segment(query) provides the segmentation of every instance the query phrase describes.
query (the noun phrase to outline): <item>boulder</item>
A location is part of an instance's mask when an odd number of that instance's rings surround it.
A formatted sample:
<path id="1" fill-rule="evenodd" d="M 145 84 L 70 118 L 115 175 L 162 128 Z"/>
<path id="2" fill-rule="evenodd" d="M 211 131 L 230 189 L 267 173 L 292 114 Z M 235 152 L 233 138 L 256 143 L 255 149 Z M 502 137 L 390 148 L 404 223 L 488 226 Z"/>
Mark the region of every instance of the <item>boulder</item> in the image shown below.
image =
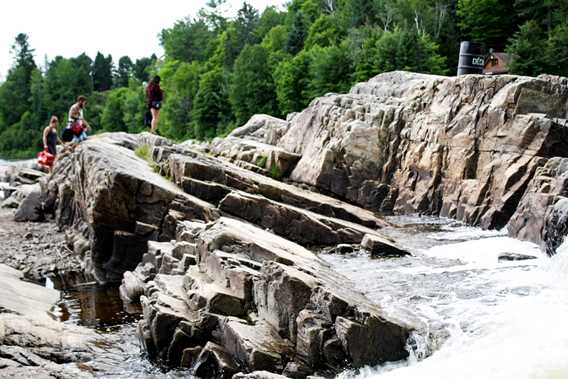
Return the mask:
<path id="1" fill-rule="evenodd" d="M 224 217 L 203 227 L 186 221 L 179 224 L 178 233 L 190 237 L 179 247 L 185 249 L 196 249 L 196 265 L 188 268 L 184 275 L 159 275 L 145 286 L 145 295 L 141 298 L 144 314 L 140 330 L 149 354 L 168 365 L 193 365 L 193 373 L 197 375 L 209 370 L 208 376 L 225 377 L 238 371 L 266 370 L 279 374 L 293 373 L 293 377 L 302 377 L 318 372 L 338 373 L 348 364 L 361 365 L 401 359 L 408 354 L 405 348 L 406 340 L 413 327 L 378 308 L 354 289 L 347 279 L 336 273 L 322 260 L 301 246 L 243 221 Z M 362 351 L 362 346 L 367 346 L 367 351 Z"/>
<path id="2" fill-rule="evenodd" d="M 33 221 L 35 222 L 44 220 L 43 206 L 41 188 L 39 184 L 35 184 L 25 188 L 26 193 L 18 207 L 14 216 L 14 220 L 20 222 L 29 221 Z"/>
<path id="3" fill-rule="evenodd" d="M 62 154 L 51 176 L 43 185 L 43 192 L 46 199 L 46 206 L 56 209 L 56 220 L 61 227 L 72 227 L 80 230 L 91 243 L 90 249 L 93 265 L 92 273 L 99 283 L 120 282 L 124 271 L 133 271 L 146 251 L 146 240 L 159 238 L 166 241 L 174 237 L 177 221 L 183 219 L 198 219 L 209 221 L 218 217 L 218 213 L 214 206 L 185 193 L 178 187 L 154 172 L 147 161 L 137 156 L 131 149 L 141 145 L 147 136 L 138 137 L 124 134 L 110 134 L 91 138 L 78 146 L 72 153 Z"/>
<path id="4" fill-rule="evenodd" d="M 201 377 L 210 377 L 224 379 L 229 379 L 240 370 L 230 354 L 221 346 L 211 342 L 208 342 L 203 349 L 197 359 L 191 371 L 194 376 Z"/>
<path id="5" fill-rule="evenodd" d="M 371 212 L 322 194 L 307 190 L 246 170 L 228 162 L 191 150 L 187 150 L 166 154 L 155 154 L 168 157 L 160 162 L 162 169 L 170 175 L 175 182 L 181 185 L 188 177 L 200 181 L 220 184 L 226 187 L 260 195 L 272 200 L 307 210 L 326 216 L 348 221 L 372 228 L 379 228 L 388 224 Z M 158 150 L 166 150 L 164 147 Z"/>
<path id="6" fill-rule="evenodd" d="M 366 234 L 362 240 L 361 245 L 363 248 L 370 252 L 372 257 L 400 257 L 404 256 L 411 255 L 409 252 L 397 246 L 395 242 L 388 238 L 379 236 L 375 234 Z"/>
<path id="7" fill-rule="evenodd" d="M 550 255 L 555 254 L 556 250 L 563 242 L 564 236 L 568 234 L 568 199 L 565 195 L 568 188 L 568 158 L 552 158 L 546 162 L 543 167 L 537 169 L 533 179 L 529 183 L 526 191 L 520 201 L 518 206 L 507 227 L 509 233 L 519 238 L 537 243 Z"/>
<path id="8" fill-rule="evenodd" d="M 219 209 L 222 211 L 253 223 L 263 228 L 270 229 L 276 234 L 303 245 L 335 245 L 343 243 L 360 243 L 366 233 L 370 235 L 377 234 L 377 239 L 381 238 L 374 230 L 343 220 L 325 216 L 293 206 L 273 201 L 262 196 L 250 194 L 238 191 L 232 191 L 219 204 Z M 386 239 L 382 237 L 386 244 Z"/>
<path id="9" fill-rule="evenodd" d="M 369 209 L 407 213 L 431 214 L 449 217 L 486 228 L 501 228 L 509 223 L 517 225 L 509 229 L 512 236 L 540 241 L 544 241 L 544 230 L 537 231 L 542 218 L 532 227 L 522 221 L 525 215 L 532 219 L 533 206 L 522 207 L 520 203 L 539 167 L 543 167 L 550 158 L 567 156 L 568 129 L 564 125 L 568 107 L 568 87 L 566 78 L 543 76 L 536 78 L 509 76 L 476 76 L 444 77 L 402 72 L 392 72 L 379 75 L 368 81 L 354 86 L 348 94 L 330 94 L 313 101 L 310 106 L 290 120 L 290 126 L 276 145 L 303 156 L 290 176 L 292 180 L 308 184 Z M 536 191 L 532 201 L 537 203 L 538 191 L 535 187 L 528 192 Z"/>

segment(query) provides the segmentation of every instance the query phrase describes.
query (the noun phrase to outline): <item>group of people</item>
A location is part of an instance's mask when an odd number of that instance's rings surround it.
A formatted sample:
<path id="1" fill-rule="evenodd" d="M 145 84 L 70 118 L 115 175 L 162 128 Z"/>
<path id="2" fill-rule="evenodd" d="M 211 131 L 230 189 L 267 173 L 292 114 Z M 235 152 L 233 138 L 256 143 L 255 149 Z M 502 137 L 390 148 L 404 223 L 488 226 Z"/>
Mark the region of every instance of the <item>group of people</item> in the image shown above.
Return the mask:
<path id="1" fill-rule="evenodd" d="M 89 123 L 84 119 L 83 112 L 87 103 L 86 96 L 78 96 L 77 100 L 70 108 L 68 114 L 68 122 L 59 139 L 57 130 L 59 123 L 58 117 L 54 115 L 50 118 L 49 125 L 43 129 L 43 142 L 44 150 L 40 155 L 40 161 L 51 170 L 57 154 L 57 144 L 68 144 L 72 149 L 79 143 L 87 138 L 87 133 L 91 131 Z M 147 113 L 145 116 L 145 124 L 150 127 L 150 133 L 157 133 L 157 125 L 163 97 L 163 92 L 160 86 L 160 76 L 155 76 L 149 83 L 146 88 L 146 97 Z"/>

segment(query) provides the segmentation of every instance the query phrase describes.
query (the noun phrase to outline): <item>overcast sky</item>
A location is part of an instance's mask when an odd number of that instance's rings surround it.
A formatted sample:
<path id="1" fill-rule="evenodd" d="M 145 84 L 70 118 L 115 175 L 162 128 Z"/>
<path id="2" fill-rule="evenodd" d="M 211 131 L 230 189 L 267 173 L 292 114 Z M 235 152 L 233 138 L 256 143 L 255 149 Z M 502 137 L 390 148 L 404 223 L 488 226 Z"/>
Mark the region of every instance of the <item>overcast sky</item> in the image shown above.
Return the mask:
<path id="1" fill-rule="evenodd" d="M 157 35 L 164 28 L 171 27 L 175 21 L 189 15 L 194 16 L 200 8 L 204 6 L 207 0 L 100 0 L 96 1 L 66 0 L 13 0 L 2 4 L 2 16 L 0 22 L 0 80 L 4 79 L 12 63 L 11 47 L 17 34 L 22 32 L 28 34 L 30 43 L 35 50 L 36 63 L 43 67 L 45 54 L 51 59 L 58 55 L 66 57 L 74 57 L 85 51 L 93 60 L 98 50 L 105 54 L 112 54 L 115 64 L 120 56 L 127 55 L 134 59 L 154 54 L 163 55 Z M 246 0 L 261 12 L 268 5 L 281 6 L 285 0 Z M 236 11 L 242 4 L 243 0 L 227 0 L 229 7 Z"/>

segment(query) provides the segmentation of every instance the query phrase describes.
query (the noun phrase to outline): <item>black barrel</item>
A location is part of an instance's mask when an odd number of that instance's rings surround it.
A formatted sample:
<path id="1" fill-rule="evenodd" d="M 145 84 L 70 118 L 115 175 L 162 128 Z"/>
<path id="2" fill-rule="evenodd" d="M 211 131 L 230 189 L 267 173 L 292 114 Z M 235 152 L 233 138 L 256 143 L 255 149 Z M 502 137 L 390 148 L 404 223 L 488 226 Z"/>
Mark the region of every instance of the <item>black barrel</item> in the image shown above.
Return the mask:
<path id="1" fill-rule="evenodd" d="M 462 41 L 460 47 L 460 52 L 457 75 L 478 74 L 482 74 L 484 66 L 485 60 L 485 56 L 483 53 L 483 48 L 481 44 L 476 43 L 467 41 Z"/>

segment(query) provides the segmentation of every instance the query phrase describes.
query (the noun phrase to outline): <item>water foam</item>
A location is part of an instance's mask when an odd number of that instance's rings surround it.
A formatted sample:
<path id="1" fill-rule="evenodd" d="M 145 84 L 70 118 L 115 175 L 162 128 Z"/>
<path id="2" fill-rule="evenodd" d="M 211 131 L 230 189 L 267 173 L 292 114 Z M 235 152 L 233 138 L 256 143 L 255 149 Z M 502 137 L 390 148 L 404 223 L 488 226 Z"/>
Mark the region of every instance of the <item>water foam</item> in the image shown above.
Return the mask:
<path id="1" fill-rule="evenodd" d="M 504 267 L 496 262 L 496 256 L 505 250 L 517 253 L 535 253 L 536 246 L 504 237 L 496 237 L 457 244 L 435 247 L 424 251 L 427 255 L 462 261 L 468 269 L 482 269 L 475 280 L 481 281 L 486 280 L 491 281 L 492 292 L 472 299 L 456 299 L 454 306 L 441 306 L 449 324 L 454 324 L 449 329 L 450 337 L 431 357 L 418 362 L 414 360 L 400 362 L 378 368 L 365 368 L 357 373 L 347 372 L 339 376 L 343 379 L 358 378 L 404 379 L 408 378 L 439 379 L 568 379 L 568 334 L 564 326 L 568 316 L 568 243 L 564 243 L 558 250 L 558 254 L 550 260 L 539 254 L 538 266 L 516 267 Z"/>

